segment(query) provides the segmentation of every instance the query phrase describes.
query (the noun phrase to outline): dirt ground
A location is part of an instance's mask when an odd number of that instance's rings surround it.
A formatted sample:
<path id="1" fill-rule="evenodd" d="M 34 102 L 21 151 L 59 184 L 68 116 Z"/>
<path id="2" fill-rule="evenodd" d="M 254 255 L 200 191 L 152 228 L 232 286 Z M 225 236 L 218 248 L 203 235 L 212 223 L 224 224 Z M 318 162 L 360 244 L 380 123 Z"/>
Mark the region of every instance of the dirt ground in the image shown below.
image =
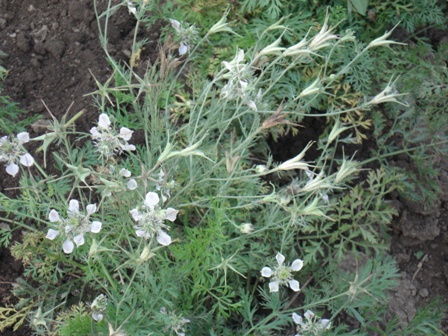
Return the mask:
<path id="1" fill-rule="evenodd" d="M 110 75 L 110 70 L 98 40 L 98 30 L 91 0 L 0 0 L 0 50 L 8 54 L 1 64 L 10 71 L 2 93 L 9 96 L 30 114 L 41 114 L 44 119 L 49 118 L 42 100 L 57 118 L 63 117 L 71 103 L 70 116 L 85 108 L 87 112 L 77 124 L 78 130 L 89 130 L 98 117 L 98 110 L 93 106 L 91 96 L 83 96 L 96 90 L 95 81 L 91 73 L 103 84 Z M 442 169 L 439 179 L 443 192 L 438 201 L 430 207 L 397 198 L 393 201 L 400 213 L 391 227 L 392 241 L 390 253 L 397 261 L 401 271 L 401 283 L 391 295 L 390 305 L 391 313 L 405 322 L 413 317 L 417 306 L 426 303 L 439 296 L 448 302 L 448 179 L 447 160 L 441 159 L 439 165 Z M 124 60 L 128 59 L 131 37 L 133 33 L 133 20 L 124 7 L 113 19 L 108 33 L 111 56 Z M 0 254 L 0 306 L 13 302 L 10 292 L 12 284 L 22 271 L 21 264 L 13 260 L 7 250 L 1 249 Z M 11 194 L 8 188 L 16 185 L 18 178 L 12 179 L 0 169 L 0 192 Z M 153 46 L 157 44 L 159 33 L 153 30 L 145 35 Z M 23 328 L 17 332 L 3 331 L 1 335 L 31 335 L 30 331 Z M 149 47 L 141 59 L 148 60 L 151 55 Z M 448 332 L 448 318 L 443 329 Z M 31 130 L 31 136 L 39 135 Z M 406 166 L 407 162 L 396 162 Z M 99 0 L 100 5 L 104 5 L 104 1 Z"/>

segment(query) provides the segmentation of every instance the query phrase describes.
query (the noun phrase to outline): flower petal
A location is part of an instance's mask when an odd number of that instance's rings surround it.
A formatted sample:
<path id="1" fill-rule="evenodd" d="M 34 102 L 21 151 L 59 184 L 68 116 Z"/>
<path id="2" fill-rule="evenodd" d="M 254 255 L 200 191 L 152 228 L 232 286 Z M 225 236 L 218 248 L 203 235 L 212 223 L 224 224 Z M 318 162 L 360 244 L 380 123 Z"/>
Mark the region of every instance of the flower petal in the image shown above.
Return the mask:
<path id="1" fill-rule="evenodd" d="M 56 210 L 52 209 L 49 214 L 49 218 L 50 222 L 59 222 L 60 220 L 60 218 L 58 212 Z"/>
<path id="2" fill-rule="evenodd" d="M 87 204 L 86 211 L 87 209 L 87 214 L 90 215 L 97 211 L 97 209 L 96 204 L 89 204 L 88 206 Z"/>
<path id="3" fill-rule="evenodd" d="M 276 256 L 276 259 L 278 263 L 278 265 L 282 265 L 285 259 L 285 258 L 282 254 L 278 252 Z"/>
<path id="4" fill-rule="evenodd" d="M 139 209 L 133 209 L 130 211 L 132 218 L 133 216 L 134 221 L 139 221 L 142 217 L 141 213 L 137 210 Z"/>
<path id="5" fill-rule="evenodd" d="M 298 281 L 296 280 L 289 280 L 288 282 L 291 289 L 296 292 L 300 291 L 300 285 Z"/>
<path id="6" fill-rule="evenodd" d="M 180 27 L 180 22 L 176 20 L 169 18 L 171 19 L 169 19 L 173 28 L 177 31 L 179 31 Z"/>
<path id="7" fill-rule="evenodd" d="M 133 151 L 137 148 L 133 145 L 127 144 L 123 145 L 120 145 L 121 149 L 124 151 Z"/>
<path id="8" fill-rule="evenodd" d="M 73 238 L 73 240 L 76 244 L 78 247 L 84 244 L 85 240 L 84 239 L 83 233 L 79 234 Z"/>
<path id="9" fill-rule="evenodd" d="M 162 230 L 161 229 L 158 233 L 157 240 L 159 243 L 160 244 L 166 246 L 170 245 L 172 241 L 171 237 L 165 232 Z"/>
<path id="10" fill-rule="evenodd" d="M 273 271 L 268 267 L 263 267 L 261 271 L 261 275 L 264 277 L 268 277 L 268 278 L 272 276 L 273 275 Z"/>
<path id="11" fill-rule="evenodd" d="M 129 141 L 131 139 L 133 132 L 133 131 L 125 127 L 121 127 L 120 130 L 120 135 L 125 141 Z"/>
<path id="12" fill-rule="evenodd" d="M 128 170 L 124 168 L 122 168 L 119 172 L 120 175 L 124 177 L 129 177 L 131 176 L 131 172 Z"/>
<path id="13" fill-rule="evenodd" d="M 14 163 L 10 163 L 6 168 L 6 172 L 10 175 L 14 177 L 18 173 L 19 169 L 18 165 Z"/>
<path id="14" fill-rule="evenodd" d="M 56 238 L 59 234 L 59 231 L 53 229 L 49 229 L 47 234 L 46 237 L 48 239 L 52 240 Z"/>
<path id="15" fill-rule="evenodd" d="M 28 167 L 32 166 L 34 163 L 34 159 L 29 153 L 23 154 L 25 155 L 20 156 L 20 163 L 25 166 Z"/>
<path id="16" fill-rule="evenodd" d="M 173 208 L 167 208 L 166 210 L 165 219 L 170 220 L 168 221 L 174 222 L 179 211 Z"/>
<path id="17" fill-rule="evenodd" d="M 180 47 L 179 48 L 179 55 L 181 55 L 181 56 L 187 53 L 188 49 L 189 48 L 185 45 L 181 43 Z"/>
<path id="18" fill-rule="evenodd" d="M 126 187 L 130 190 L 134 190 L 138 187 L 137 183 L 135 179 L 131 179 L 127 182 Z"/>
<path id="19" fill-rule="evenodd" d="M 94 138 L 99 137 L 100 137 L 101 134 L 99 132 L 97 127 L 92 127 L 90 130 L 90 132 Z"/>
<path id="20" fill-rule="evenodd" d="M 276 281 L 272 282 L 269 283 L 270 292 L 278 292 L 279 288 L 279 283 Z"/>
<path id="21" fill-rule="evenodd" d="M 328 319 L 322 319 L 321 321 L 322 327 L 323 327 L 327 330 L 331 328 L 331 321 Z"/>
<path id="22" fill-rule="evenodd" d="M 294 314 L 293 312 L 292 317 L 294 321 L 297 325 L 303 325 L 303 320 L 301 316 L 295 313 Z"/>
<path id="23" fill-rule="evenodd" d="M 291 270 L 294 271 L 300 271 L 298 270 L 302 269 L 303 265 L 303 261 L 301 259 L 298 259 L 294 260 L 294 261 L 291 266 Z"/>
<path id="24" fill-rule="evenodd" d="M 304 316 L 307 320 L 311 320 L 315 315 L 311 310 L 307 310 L 304 315 Z"/>
<path id="25" fill-rule="evenodd" d="M 109 129 L 111 122 L 107 114 L 103 113 L 99 116 L 99 118 L 98 127 L 105 130 Z"/>
<path id="26" fill-rule="evenodd" d="M 142 230 L 136 230 L 136 235 L 139 237 L 144 237 L 146 239 L 150 237 L 151 236 L 147 235 L 146 231 Z"/>
<path id="27" fill-rule="evenodd" d="M 257 107 L 256 103 L 252 100 L 248 100 L 247 102 L 246 100 L 246 103 L 252 110 L 257 111 Z"/>
<path id="28" fill-rule="evenodd" d="M 19 145 L 23 145 L 21 144 L 26 143 L 30 141 L 29 133 L 27 132 L 20 132 L 22 133 L 18 133 L 17 136 L 18 141 Z"/>
<path id="29" fill-rule="evenodd" d="M 104 317 L 103 314 L 99 313 L 92 313 L 92 317 L 95 321 L 99 322 L 102 321 L 103 317 Z"/>
<path id="30" fill-rule="evenodd" d="M 63 244 L 63 251 L 67 254 L 69 254 L 73 251 L 74 247 L 74 243 L 69 239 L 67 239 Z"/>
<path id="31" fill-rule="evenodd" d="M 97 233 L 100 232 L 100 231 L 102 227 L 102 223 L 98 221 L 94 221 L 91 223 L 91 227 L 90 231 L 93 233 Z"/>
<path id="32" fill-rule="evenodd" d="M 157 193 L 152 192 L 148 192 L 146 195 L 144 203 L 147 206 L 153 208 L 154 206 L 155 205 L 159 203 L 159 197 Z"/>
<path id="33" fill-rule="evenodd" d="M 69 212 L 75 213 L 75 214 L 79 213 L 79 202 L 77 200 L 73 199 L 71 201 L 70 199 L 69 206 Z"/>

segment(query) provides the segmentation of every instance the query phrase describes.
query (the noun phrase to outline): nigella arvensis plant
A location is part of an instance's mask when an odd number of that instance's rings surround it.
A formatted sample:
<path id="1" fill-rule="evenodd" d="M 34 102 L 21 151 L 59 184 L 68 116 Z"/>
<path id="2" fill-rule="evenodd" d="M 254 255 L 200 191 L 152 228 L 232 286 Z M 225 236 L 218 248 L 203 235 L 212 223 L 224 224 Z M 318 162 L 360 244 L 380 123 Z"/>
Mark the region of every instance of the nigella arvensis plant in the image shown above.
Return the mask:
<path id="1" fill-rule="evenodd" d="M 86 213 L 79 211 L 79 202 L 73 198 L 69 203 L 69 208 L 67 212 L 67 218 L 61 218 L 56 210 L 52 209 L 49 214 L 49 220 L 53 223 L 58 223 L 59 227 L 58 230 L 53 229 L 49 229 L 46 238 L 53 240 L 60 235 L 65 239 L 62 246 L 65 253 L 69 254 L 73 251 L 75 243 L 77 247 L 78 247 L 84 244 L 84 234 L 87 232 L 98 233 L 101 229 L 102 223 L 98 221 L 90 221 L 90 216 L 97 211 L 96 204 L 89 204 L 86 208 Z"/>
<path id="2" fill-rule="evenodd" d="M 99 153 L 107 159 L 111 157 L 116 154 L 120 154 L 124 151 L 133 151 L 136 149 L 134 145 L 127 144 L 130 139 L 131 139 L 133 131 L 125 127 L 121 127 L 119 133 L 117 134 L 116 130 L 111 126 L 111 122 L 107 114 L 103 113 L 99 116 L 98 126 L 91 129 L 90 132 L 97 148 Z"/>
<path id="3" fill-rule="evenodd" d="M 179 211 L 173 208 L 162 209 L 159 203 L 160 199 L 157 193 L 151 192 L 147 192 L 144 203 L 141 206 L 131 210 L 130 212 L 133 218 L 137 223 L 134 227 L 137 236 L 142 237 L 148 240 L 152 240 L 155 237 L 159 244 L 166 246 L 172 243 L 171 237 L 164 230 L 169 230 L 169 226 L 164 223 L 165 219 L 174 222 Z"/>
<path id="4" fill-rule="evenodd" d="M 227 71 L 222 77 L 228 79 L 228 82 L 221 88 L 221 97 L 230 100 L 240 99 L 253 110 L 257 110 L 256 102 L 261 98 L 261 91 L 256 92 L 256 88 L 252 85 L 253 79 L 252 66 L 249 64 L 244 62 L 244 51 L 239 49 L 234 59 L 230 62 L 224 61 L 222 63 Z"/>
<path id="5" fill-rule="evenodd" d="M 0 137 L 0 162 L 6 162 L 6 172 L 10 175 L 14 177 L 19 171 L 19 167 L 17 163 L 20 162 L 24 166 L 29 167 L 34 164 L 34 160 L 32 156 L 24 149 L 22 145 L 30 141 L 29 134 L 25 132 L 18 133 L 16 138 L 12 138 L 7 136 Z"/>
<path id="6" fill-rule="evenodd" d="M 271 282 L 269 284 L 270 292 L 278 292 L 279 288 L 279 285 L 285 285 L 289 286 L 292 290 L 296 292 L 300 290 L 300 285 L 298 281 L 293 279 L 292 272 L 296 272 L 302 269 L 303 265 L 303 261 L 300 259 L 295 259 L 290 267 L 283 265 L 285 258 L 281 253 L 277 253 L 276 258 L 278 266 L 273 269 L 267 267 L 263 267 L 260 274 L 264 277 L 271 278 Z"/>

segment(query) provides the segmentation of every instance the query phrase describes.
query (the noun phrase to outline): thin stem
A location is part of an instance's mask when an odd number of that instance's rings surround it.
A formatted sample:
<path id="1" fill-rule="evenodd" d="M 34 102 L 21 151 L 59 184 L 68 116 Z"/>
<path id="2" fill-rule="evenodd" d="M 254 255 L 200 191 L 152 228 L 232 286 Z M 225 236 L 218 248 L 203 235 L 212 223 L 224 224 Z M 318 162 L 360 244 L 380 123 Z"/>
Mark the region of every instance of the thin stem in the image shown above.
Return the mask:
<path id="1" fill-rule="evenodd" d="M 434 147 L 438 145 L 444 144 L 448 143 L 448 140 L 444 140 L 439 142 L 427 144 L 422 145 L 404 149 L 403 150 L 395 151 L 391 153 L 382 154 L 382 155 L 370 158 L 360 162 L 360 166 L 363 166 L 369 163 L 380 159 L 383 158 L 394 156 L 405 153 L 407 153 L 420 149 Z"/>

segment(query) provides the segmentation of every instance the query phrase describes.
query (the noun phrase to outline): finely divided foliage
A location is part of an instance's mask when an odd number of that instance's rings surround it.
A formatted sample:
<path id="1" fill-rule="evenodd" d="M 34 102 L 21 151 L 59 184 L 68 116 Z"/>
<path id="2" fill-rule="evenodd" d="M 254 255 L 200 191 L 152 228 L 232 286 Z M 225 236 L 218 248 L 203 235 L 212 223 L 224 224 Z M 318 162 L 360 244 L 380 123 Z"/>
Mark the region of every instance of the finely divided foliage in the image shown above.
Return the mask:
<path id="1" fill-rule="evenodd" d="M 99 114 L 98 123 L 86 133 L 76 132 L 72 127 L 80 113 L 65 124 L 65 118 L 54 131 L 31 139 L 26 132 L 0 138 L 0 160 L 10 175 L 16 176 L 21 165 L 27 167 L 19 182 L 20 197 L 12 200 L 0 193 L 0 211 L 7 213 L 1 221 L 23 229 L 23 239 L 10 248 L 13 255 L 24 263 L 25 271 L 14 292 L 20 303 L 0 310 L 0 328 L 27 322 L 37 335 L 295 335 L 364 335 L 378 333 L 387 304 L 386 291 L 396 286 L 397 266 L 381 252 L 388 246 L 385 233 L 395 211 L 383 198 L 402 187 L 405 178 L 389 167 L 379 167 L 356 179 L 367 163 L 345 155 L 353 144 L 367 138 L 371 115 L 377 106 L 386 103 L 406 109 L 413 103 L 398 91 L 400 78 L 381 76 L 382 91 L 356 92 L 346 79 L 353 65 L 373 49 L 394 46 L 390 31 L 359 46 L 352 30 L 339 31 L 339 24 L 331 24 L 331 7 L 321 11 L 318 24 L 309 17 L 286 16 L 274 23 L 254 21 L 230 8 L 212 25 L 188 20 L 188 13 L 169 7 L 173 3 L 141 0 L 127 0 L 115 5 L 109 0 L 104 8 L 94 1 L 101 42 L 114 74 L 105 86 L 96 91 Z M 121 7 L 136 25 L 129 66 L 113 58 L 108 49 L 107 28 Z M 144 53 L 146 41 L 139 41 L 140 32 L 158 15 L 166 22 L 165 43 L 161 46 L 158 60 L 143 68 L 136 65 Z M 280 163 L 268 155 L 268 137 L 277 138 L 289 131 L 298 132 L 301 145 L 288 148 L 288 157 Z M 43 149 L 54 146 L 51 161 L 59 176 L 48 174 L 22 146 L 30 141 L 44 141 Z M 312 140 L 299 132 L 315 118 L 321 118 L 322 128 Z M 343 258 L 351 258 L 358 268 L 347 275 L 339 266 Z M 399 322 L 392 320 L 384 327 L 391 336 L 401 332 Z M 205 9 L 198 5 L 188 10 L 196 15 Z M 142 134 L 143 140 L 132 139 L 134 130 Z M 347 323 L 342 316 L 358 319 L 359 323 Z M 368 255 L 371 261 L 362 263 L 361 255 Z M 337 56 L 352 49 L 355 54 Z M 235 22 L 227 22 L 227 16 L 235 17 Z"/>

